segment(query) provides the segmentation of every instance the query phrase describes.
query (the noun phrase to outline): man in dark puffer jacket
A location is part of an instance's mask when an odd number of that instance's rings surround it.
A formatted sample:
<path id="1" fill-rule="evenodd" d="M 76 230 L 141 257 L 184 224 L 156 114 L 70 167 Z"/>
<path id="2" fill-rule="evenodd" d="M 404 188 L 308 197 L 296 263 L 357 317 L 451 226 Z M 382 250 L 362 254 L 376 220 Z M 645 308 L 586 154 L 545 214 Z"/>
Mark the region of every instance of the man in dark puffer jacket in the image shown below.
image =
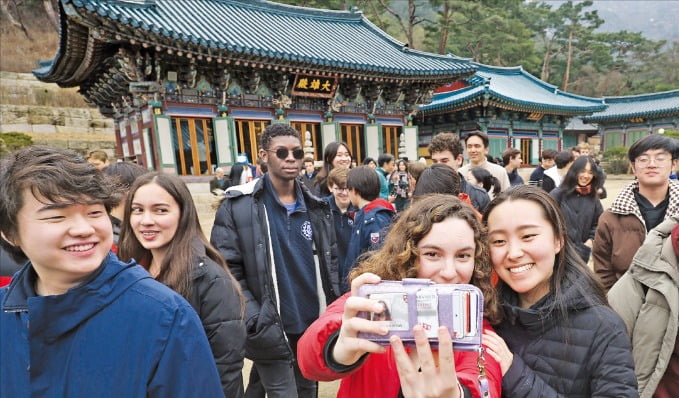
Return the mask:
<path id="1" fill-rule="evenodd" d="M 272 124 L 262 133 L 259 154 L 268 167 L 268 173 L 261 178 L 226 189 L 226 198 L 217 211 L 210 241 L 225 258 L 234 278 L 240 282 L 246 303 L 245 318 L 248 335 L 246 354 L 254 363 L 246 396 L 263 396 L 263 391 L 254 389 L 264 385 L 268 397 L 316 396 L 316 383 L 303 378 L 295 362 L 296 344 L 302 333 L 339 294 L 338 269 L 334 227 L 328 203 L 312 195 L 297 179 L 304 154 L 298 133 L 287 124 Z"/>

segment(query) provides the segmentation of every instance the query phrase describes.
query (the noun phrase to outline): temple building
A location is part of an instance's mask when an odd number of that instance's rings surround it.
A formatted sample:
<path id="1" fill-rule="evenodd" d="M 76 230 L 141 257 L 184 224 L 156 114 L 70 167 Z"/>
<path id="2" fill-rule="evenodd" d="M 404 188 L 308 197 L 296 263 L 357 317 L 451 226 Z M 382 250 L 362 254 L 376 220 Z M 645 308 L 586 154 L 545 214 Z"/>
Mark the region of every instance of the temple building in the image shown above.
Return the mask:
<path id="1" fill-rule="evenodd" d="M 419 126 L 420 140 L 420 154 L 426 157 L 426 147 L 434 134 L 444 131 L 451 131 L 459 134 L 464 139 L 468 131 L 481 130 L 487 133 L 490 141 L 489 154 L 494 157 L 501 157 L 501 153 L 508 147 L 514 147 L 521 150 L 524 163 L 536 165 L 543 149 L 559 150 L 578 144 L 578 134 L 566 134 L 566 128 L 571 117 L 590 114 L 607 109 L 602 100 L 568 93 L 529 74 L 520 67 L 498 67 L 475 63 L 471 63 L 478 68 L 473 76 L 437 89 L 431 102 L 421 107 L 414 122 Z"/>
<path id="2" fill-rule="evenodd" d="M 608 107 L 604 110 L 582 118 L 584 122 L 598 125 L 598 134 L 601 138 L 603 150 L 617 146 L 629 147 L 637 140 L 649 134 L 656 133 L 662 133 L 666 130 L 679 130 L 679 90 L 629 96 L 611 97 L 604 97 L 604 102 Z"/>
<path id="3" fill-rule="evenodd" d="M 77 87 L 88 102 L 115 120 L 118 157 L 136 161 L 151 169 L 196 176 L 212 174 L 216 166 L 230 166 L 242 152 L 253 164 L 258 154 L 257 141 L 264 128 L 271 123 L 288 123 L 305 136 L 309 136 L 315 160 L 321 160 L 323 149 L 328 142 L 339 140 L 347 142 L 356 160 L 386 152 L 415 159 L 418 155 L 419 137 L 418 128 L 410 123 L 419 105 L 430 102 L 435 89 L 473 75 L 477 67 L 466 59 L 411 50 L 376 27 L 355 8 L 349 11 L 320 10 L 279 4 L 258 0 L 59 0 L 60 45 L 54 59 L 41 63 L 34 73 L 38 79 L 65 87 Z"/>

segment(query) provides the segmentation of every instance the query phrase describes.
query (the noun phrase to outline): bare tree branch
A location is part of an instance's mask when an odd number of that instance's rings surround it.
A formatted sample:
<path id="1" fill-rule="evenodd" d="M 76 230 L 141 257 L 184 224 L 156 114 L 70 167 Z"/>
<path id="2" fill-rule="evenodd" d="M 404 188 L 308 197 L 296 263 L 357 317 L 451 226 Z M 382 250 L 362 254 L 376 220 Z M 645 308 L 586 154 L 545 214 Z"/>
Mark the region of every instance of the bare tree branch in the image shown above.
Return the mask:
<path id="1" fill-rule="evenodd" d="M 57 32 L 59 29 L 59 19 L 55 11 L 54 5 L 52 1 L 50 0 L 43 0 L 43 5 L 49 20 Z"/>
<path id="2" fill-rule="evenodd" d="M 412 48 L 413 42 L 412 35 L 409 35 L 409 30 L 400 15 L 393 9 L 387 4 L 385 0 L 378 0 L 384 9 L 393 16 L 395 17 L 401 28 L 406 35 L 408 42 L 409 48 Z"/>
<path id="3" fill-rule="evenodd" d="M 29 40 L 33 40 L 29 34 L 26 28 L 21 19 L 21 16 L 18 10 L 17 5 L 15 0 L 0 0 L 0 11 L 9 21 L 12 25 L 20 29 Z M 10 9 L 11 6 L 14 10 L 14 14 Z"/>

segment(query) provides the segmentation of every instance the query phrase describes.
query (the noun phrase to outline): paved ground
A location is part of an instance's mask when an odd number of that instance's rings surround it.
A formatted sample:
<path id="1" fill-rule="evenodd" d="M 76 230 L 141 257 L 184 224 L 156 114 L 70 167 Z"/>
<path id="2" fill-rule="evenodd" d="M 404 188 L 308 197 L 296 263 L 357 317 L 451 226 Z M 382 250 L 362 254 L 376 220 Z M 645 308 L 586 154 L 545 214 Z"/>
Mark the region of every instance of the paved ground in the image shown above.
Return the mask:
<path id="1" fill-rule="evenodd" d="M 604 209 L 608 208 L 615 197 L 625 185 L 632 181 L 633 177 L 630 175 L 609 175 L 605 185 L 608 193 L 608 197 L 602 201 Z M 196 200 L 202 209 L 200 212 L 201 223 L 204 229 L 205 233 L 209 236 L 214 216 L 214 213 L 208 205 L 212 199 L 210 194 L 201 193 L 196 195 Z M 339 381 L 326 383 L 319 383 L 319 398 L 328 398 L 335 397 Z M 244 382 L 247 383 L 247 377 L 250 371 L 251 363 L 247 359 L 243 372 L 244 378 Z M 195 193 L 197 190 L 191 189 Z M 527 177 L 523 178 L 527 181 Z M 203 206 L 199 204 L 203 203 Z"/>

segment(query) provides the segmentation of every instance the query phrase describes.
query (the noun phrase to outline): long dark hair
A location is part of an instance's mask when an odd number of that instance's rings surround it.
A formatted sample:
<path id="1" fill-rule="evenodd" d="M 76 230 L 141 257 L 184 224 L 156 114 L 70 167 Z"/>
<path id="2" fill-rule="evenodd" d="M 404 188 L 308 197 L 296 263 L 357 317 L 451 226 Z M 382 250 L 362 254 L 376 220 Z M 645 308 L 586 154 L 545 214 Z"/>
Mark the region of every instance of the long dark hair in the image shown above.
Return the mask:
<path id="1" fill-rule="evenodd" d="M 417 245 L 431 230 L 433 225 L 449 218 L 457 218 L 466 222 L 474 232 L 475 249 L 474 260 L 474 270 L 470 283 L 479 288 L 484 296 L 484 316 L 493 324 L 497 324 L 501 319 L 502 315 L 499 309 L 496 292 L 490 281 L 491 270 L 486 233 L 472 207 L 452 195 L 444 194 L 430 194 L 422 197 L 403 212 L 391 229 L 382 247 L 377 251 L 365 255 L 359 265 L 350 272 L 349 281 L 366 272 L 371 272 L 386 280 L 399 280 L 417 277 L 418 270 L 415 265 L 419 254 Z M 449 166 L 442 165 L 451 170 Z"/>
<path id="2" fill-rule="evenodd" d="M 219 253 L 208 241 L 202 231 L 196 209 L 190 191 L 184 182 L 178 176 L 157 172 L 143 175 L 137 178 L 131 187 L 125 203 L 124 220 L 121 227 L 119 246 L 119 257 L 124 261 L 135 259 L 148 269 L 152 256 L 150 250 L 144 248 L 134 234 L 130 222 L 131 209 L 136 191 L 142 186 L 155 183 L 167 192 L 178 204 L 180 211 L 180 217 L 175 235 L 168 244 L 167 254 L 165 255 L 156 279 L 168 286 L 185 298 L 190 298 L 192 287 L 191 271 L 195 265 L 195 257 L 200 254 L 200 248 L 196 248 L 196 242 L 203 246 L 206 255 L 231 275 L 225 261 Z M 240 292 L 239 286 L 231 276 L 234 287 Z"/>
<path id="3" fill-rule="evenodd" d="M 555 254 L 554 263 L 554 268 L 550 281 L 550 293 L 554 294 L 554 299 L 547 308 L 548 313 L 556 313 L 564 319 L 568 319 L 568 305 L 565 295 L 565 291 L 568 286 L 574 286 L 583 297 L 592 305 L 607 304 L 607 300 L 602 286 L 598 279 L 583 261 L 568 238 L 566 224 L 558 205 L 550 195 L 540 188 L 528 185 L 517 185 L 503 192 L 493 199 L 484 212 L 483 221 L 486 225 L 490 215 L 496 207 L 505 202 L 524 200 L 535 203 L 542 208 L 544 218 L 552 225 L 554 236 L 561 241 L 561 250 Z M 497 285 L 501 300 L 508 293 L 512 291 L 510 287 L 500 279 Z M 507 213 L 506 217 L 513 217 Z"/>
<path id="4" fill-rule="evenodd" d="M 250 167 L 248 166 L 244 166 L 244 165 L 240 163 L 237 163 L 233 164 L 230 170 L 229 177 L 229 186 L 233 186 L 241 184 L 240 183 L 241 176 L 244 170 L 244 167 Z"/>
<path id="5" fill-rule="evenodd" d="M 444 164 L 433 164 L 423 170 L 418 179 L 413 194 L 413 200 L 417 200 L 425 195 L 434 193 L 441 194 L 448 194 L 456 196 L 460 193 L 460 177 L 459 173 L 448 166 Z"/>
<path id="6" fill-rule="evenodd" d="M 499 180 L 495 177 L 487 170 L 480 167 L 470 168 L 470 172 L 476 180 L 478 182 L 482 184 L 483 189 L 487 192 L 492 193 L 493 197 L 501 192 L 501 184 Z"/>
<path id="7" fill-rule="evenodd" d="M 599 187 L 599 183 L 602 178 L 598 167 L 595 162 L 594 159 L 588 156 L 579 156 L 573 163 L 567 172 L 560 186 L 561 190 L 565 193 L 569 193 L 575 190 L 578 185 L 578 174 L 585 170 L 587 164 L 589 164 L 593 177 L 590 183 L 591 188 L 589 195 L 593 196 L 597 195 L 597 188 Z"/>
<path id="8" fill-rule="evenodd" d="M 352 156 L 351 151 L 347 144 L 342 141 L 334 141 L 326 145 L 323 156 L 323 164 L 317 175 L 316 174 L 314 185 L 317 185 L 318 190 L 321 194 L 321 196 L 326 196 L 330 194 L 326 181 L 329 173 L 333 168 L 333 162 L 337 154 L 339 147 L 342 146 L 346 149 L 350 156 Z"/>

